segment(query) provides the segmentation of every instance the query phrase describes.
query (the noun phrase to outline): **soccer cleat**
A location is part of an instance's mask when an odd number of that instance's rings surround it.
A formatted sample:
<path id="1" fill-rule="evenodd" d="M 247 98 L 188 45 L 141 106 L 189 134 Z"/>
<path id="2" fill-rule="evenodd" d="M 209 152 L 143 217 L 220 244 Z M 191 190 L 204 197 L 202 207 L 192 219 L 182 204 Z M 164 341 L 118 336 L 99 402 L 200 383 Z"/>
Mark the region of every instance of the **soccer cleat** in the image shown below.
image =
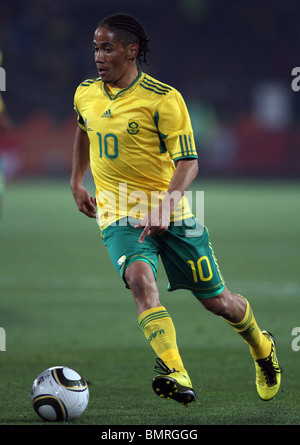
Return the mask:
<path id="1" fill-rule="evenodd" d="M 268 357 L 264 359 L 255 360 L 256 376 L 256 385 L 258 394 L 261 399 L 265 401 L 269 401 L 275 396 L 279 389 L 281 381 L 281 376 L 282 370 L 279 365 L 276 354 L 276 349 L 274 337 L 270 333 L 266 331 L 262 331 L 262 334 L 266 336 L 270 341 L 272 345 L 271 351 Z"/>
<path id="2" fill-rule="evenodd" d="M 192 387 L 190 379 L 188 375 L 180 371 L 175 371 L 175 369 L 170 370 L 160 358 L 156 359 L 157 365 L 154 369 L 159 372 L 159 375 L 154 378 L 152 384 L 153 390 L 159 397 L 168 399 L 172 399 L 186 406 L 190 403 L 196 401 L 196 395 Z"/>

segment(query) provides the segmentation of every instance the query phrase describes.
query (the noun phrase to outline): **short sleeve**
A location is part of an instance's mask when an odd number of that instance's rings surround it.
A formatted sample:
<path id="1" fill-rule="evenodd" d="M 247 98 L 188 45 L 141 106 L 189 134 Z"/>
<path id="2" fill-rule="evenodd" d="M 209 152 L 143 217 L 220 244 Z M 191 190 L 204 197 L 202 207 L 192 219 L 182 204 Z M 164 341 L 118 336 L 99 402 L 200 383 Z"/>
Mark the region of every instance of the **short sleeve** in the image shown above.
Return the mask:
<path id="1" fill-rule="evenodd" d="M 79 94 L 78 93 L 79 87 L 78 87 L 75 93 L 74 98 L 74 108 L 77 114 L 77 119 L 78 125 L 82 130 L 86 132 L 86 128 L 84 120 L 81 114 L 80 114 L 78 102 L 79 102 L 78 97 Z"/>
<path id="2" fill-rule="evenodd" d="M 167 94 L 165 98 L 161 103 L 157 110 L 156 120 L 159 133 L 172 159 L 175 161 L 186 158 L 198 158 L 195 146 L 194 136 L 190 118 L 186 105 L 181 95 L 177 90 L 174 89 Z"/>

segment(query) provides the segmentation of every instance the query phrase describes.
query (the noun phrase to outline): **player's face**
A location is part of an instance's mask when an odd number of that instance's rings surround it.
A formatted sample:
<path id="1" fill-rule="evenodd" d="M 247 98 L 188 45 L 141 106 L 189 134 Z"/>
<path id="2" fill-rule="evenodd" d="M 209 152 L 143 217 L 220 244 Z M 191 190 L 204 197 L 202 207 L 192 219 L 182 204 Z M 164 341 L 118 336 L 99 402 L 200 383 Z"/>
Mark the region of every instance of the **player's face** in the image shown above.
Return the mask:
<path id="1" fill-rule="evenodd" d="M 128 45 L 125 49 L 121 42 L 115 39 L 114 33 L 105 27 L 97 28 L 94 37 L 93 45 L 95 50 L 95 60 L 98 72 L 103 81 L 113 87 L 125 88 L 133 82 L 129 79 L 133 67 L 134 69 L 132 49 L 134 50 L 133 45 Z"/>

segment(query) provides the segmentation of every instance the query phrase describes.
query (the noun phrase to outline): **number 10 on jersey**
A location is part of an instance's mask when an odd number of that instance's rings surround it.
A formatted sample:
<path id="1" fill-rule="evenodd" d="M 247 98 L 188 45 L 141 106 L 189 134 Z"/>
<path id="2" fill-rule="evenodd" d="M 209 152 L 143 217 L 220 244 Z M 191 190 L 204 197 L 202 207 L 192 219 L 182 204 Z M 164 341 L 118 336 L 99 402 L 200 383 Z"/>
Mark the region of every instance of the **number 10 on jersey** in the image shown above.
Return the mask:
<path id="1" fill-rule="evenodd" d="M 99 152 L 100 158 L 105 157 L 109 159 L 114 159 L 118 157 L 118 141 L 117 136 L 111 133 L 105 134 L 104 137 L 101 133 L 97 132 L 97 134 L 99 141 Z"/>

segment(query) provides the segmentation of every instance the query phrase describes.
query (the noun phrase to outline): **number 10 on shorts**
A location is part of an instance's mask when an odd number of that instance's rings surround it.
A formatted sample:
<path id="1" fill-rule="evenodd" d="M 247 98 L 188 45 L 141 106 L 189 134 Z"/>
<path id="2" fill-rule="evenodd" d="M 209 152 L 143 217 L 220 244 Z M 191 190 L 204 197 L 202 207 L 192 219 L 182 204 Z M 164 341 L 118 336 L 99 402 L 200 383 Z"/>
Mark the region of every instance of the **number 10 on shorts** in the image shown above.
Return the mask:
<path id="1" fill-rule="evenodd" d="M 190 265 L 193 275 L 194 282 L 197 283 L 198 281 L 198 275 L 201 281 L 210 281 L 213 276 L 212 269 L 209 260 L 207 256 L 203 256 L 198 259 L 196 263 L 192 260 L 188 260 L 187 263 Z M 204 265 L 206 265 L 205 269 L 206 269 L 204 272 L 203 267 Z"/>

